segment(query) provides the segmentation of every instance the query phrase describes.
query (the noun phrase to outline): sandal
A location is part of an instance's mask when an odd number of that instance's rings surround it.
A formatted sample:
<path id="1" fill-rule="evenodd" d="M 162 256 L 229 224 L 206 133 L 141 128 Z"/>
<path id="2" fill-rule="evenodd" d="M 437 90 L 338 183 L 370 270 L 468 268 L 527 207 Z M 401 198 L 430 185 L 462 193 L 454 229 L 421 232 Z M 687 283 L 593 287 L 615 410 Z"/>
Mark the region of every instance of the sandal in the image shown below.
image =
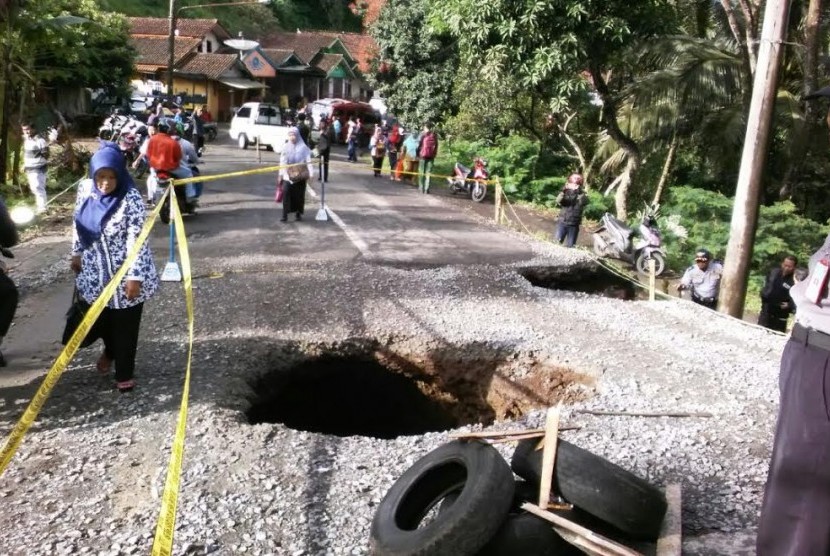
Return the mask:
<path id="1" fill-rule="evenodd" d="M 111 370 L 113 361 L 107 357 L 105 353 L 102 353 L 97 362 L 96 367 L 99 374 L 103 375 L 107 375 Z"/>
<path id="2" fill-rule="evenodd" d="M 116 382 L 116 386 L 119 392 L 123 393 L 132 391 L 136 385 L 134 380 L 130 379 L 131 380 Z"/>

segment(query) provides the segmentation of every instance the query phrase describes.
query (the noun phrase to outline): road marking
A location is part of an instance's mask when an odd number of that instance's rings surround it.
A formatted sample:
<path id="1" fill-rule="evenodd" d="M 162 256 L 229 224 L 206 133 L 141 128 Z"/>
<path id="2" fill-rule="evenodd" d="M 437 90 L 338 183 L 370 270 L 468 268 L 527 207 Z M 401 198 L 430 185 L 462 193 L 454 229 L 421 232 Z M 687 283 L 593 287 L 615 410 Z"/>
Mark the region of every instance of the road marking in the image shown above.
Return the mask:
<path id="1" fill-rule="evenodd" d="M 372 259 L 374 256 L 367 243 L 353 230 L 344 223 L 344 222 L 330 207 L 326 206 L 325 208 L 330 217 L 365 258 Z M 312 197 L 319 199 L 318 194 L 309 183 L 307 187 Z"/>

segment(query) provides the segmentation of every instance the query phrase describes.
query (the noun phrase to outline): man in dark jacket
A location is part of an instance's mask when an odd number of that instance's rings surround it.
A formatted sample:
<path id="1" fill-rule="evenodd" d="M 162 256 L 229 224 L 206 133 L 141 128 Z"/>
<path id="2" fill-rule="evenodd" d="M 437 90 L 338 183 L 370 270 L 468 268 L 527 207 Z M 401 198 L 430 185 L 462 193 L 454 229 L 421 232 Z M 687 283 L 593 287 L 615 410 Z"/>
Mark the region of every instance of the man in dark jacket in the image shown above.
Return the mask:
<path id="1" fill-rule="evenodd" d="M 584 208 L 587 203 L 587 196 L 582 188 L 584 178 L 579 174 L 572 174 L 568 179 L 564 188 L 557 197 L 556 202 L 560 209 L 557 233 L 557 239 L 560 244 L 565 242 L 566 247 L 573 247 L 576 242 L 583 215 Z"/>
<path id="2" fill-rule="evenodd" d="M 790 289 L 794 283 L 794 272 L 797 266 L 797 258 L 790 255 L 785 257 L 780 267 L 773 269 L 767 277 L 761 293 L 762 307 L 758 320 L 758 324 L 772 330 L 785 332 L 789 315 L 795 311 L 795 306 L 790 297 Z"/>
<path id="3" fill-rule="evenodd" d="M 18 291 L 14 283 L 7 273 L 6 265 L 0 259 L 0 344 L 10 328 L 18 303 Z M 12 256 L 6 249 L 17 244 L 19 238 L 17 230 L 4 203 L 0 200 L 0 245 L 4 256 Z M 0 367 L 6 366 L 6 362 L 1 351 L 0 354 Z"/>

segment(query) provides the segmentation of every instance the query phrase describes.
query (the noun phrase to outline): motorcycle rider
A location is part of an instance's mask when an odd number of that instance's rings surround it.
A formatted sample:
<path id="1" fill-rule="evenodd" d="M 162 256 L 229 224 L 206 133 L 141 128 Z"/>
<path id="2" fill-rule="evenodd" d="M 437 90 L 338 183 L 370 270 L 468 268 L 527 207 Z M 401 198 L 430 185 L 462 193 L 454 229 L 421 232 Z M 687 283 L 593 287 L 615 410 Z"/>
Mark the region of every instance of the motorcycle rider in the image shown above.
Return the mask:
<path id="1" fill-rule="evenodd" d="M 700 248 L 695 255 L 695 263 L 686 270 L 677 288 L 678 292 L 687 289 L 691 289 L 691 298 L 693 302 L 714 310 L 717 306 L 720 282 L 723 272 L 723 266 L 718 261 L 712 261 L 712 254 L 706 249 Z"/>
<path id="2" fill-rule="evenodd" d="M 583 188 L 583 177 L 577 173 L 569 175 L 564 188 L 556 198 L 556 204 L 561 207 L 557 230 L 557 241 L 561 244 L 565 241 L 565 246 L 570 248 L 575 245 L 582 219 L 584 208 L 587 204 L 588 200 Z"/>
<path id="3" fill-rule="evenodd" d="M 157 132 L 149 140 L 147 144 L 147 156 L 153 177 L 160 171 L 180 179 L 191 178 L 193 174 L 187 165 L 182 165 L 183 151 L 180 142 L 171 136 L 171 122 L 166 119 L 160 119 L 156 124 Z M 196 193 L 192 183 L 187 183 L 186 188 L 186 197 L 195 197 Z"/>
<path id="4" fill-rule="evenodd" d="M 184 137 L 184 126 L 178 123 L 171 131 L 171 135 L 180 145 L 182 149 L 182 153 L 181 166 L 190 171 L 193 177 L 199 176 L 197 165 L 200 160 L 198 152 L 194 144 Z M 201 194 L 202 186 L 201 182 L 194 182 L 196 183 L 186 184 L 186 188 L 188 200 L 194 202 Z"/>

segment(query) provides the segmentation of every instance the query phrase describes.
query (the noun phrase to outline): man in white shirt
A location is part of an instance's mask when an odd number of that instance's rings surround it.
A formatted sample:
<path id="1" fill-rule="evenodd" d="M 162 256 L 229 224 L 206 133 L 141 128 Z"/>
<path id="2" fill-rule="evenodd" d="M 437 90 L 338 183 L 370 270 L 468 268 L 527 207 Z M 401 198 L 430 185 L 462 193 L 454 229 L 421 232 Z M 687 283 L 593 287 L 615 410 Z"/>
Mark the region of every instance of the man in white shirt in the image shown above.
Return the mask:
<path id="1" fill-rule="evenodd" d="M 720 262 L 712 261 L 712 254 L 707 249 L 699 249 L 695 256 L 695 263 L 686 270 L 677 289 L 681 291 L 687 289 L 691 290 L 691 298 L 693 302 L 714 310 L 717 306 L 720 282 L 723 272 L 723 267 Z"/>
<path id="2" fill-rule="evenodd" d="M 36 200 L 36 212 L 41 213 L 45 211 L 47 202 L 46 183 L 49 149 L 46 140 L 36 135 L 31 124 L 25 124 L 21 127 L 24 140 L 23 145 L 24 152 L 23 163 L 30 189 Z"/>

